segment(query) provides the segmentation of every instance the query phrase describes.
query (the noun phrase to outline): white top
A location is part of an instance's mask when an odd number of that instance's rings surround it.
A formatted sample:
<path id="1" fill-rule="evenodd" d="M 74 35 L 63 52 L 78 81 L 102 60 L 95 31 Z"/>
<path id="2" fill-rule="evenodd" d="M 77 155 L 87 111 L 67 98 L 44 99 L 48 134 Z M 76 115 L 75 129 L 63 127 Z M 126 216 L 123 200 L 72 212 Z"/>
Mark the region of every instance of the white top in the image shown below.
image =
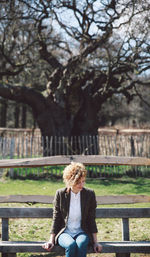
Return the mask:
<path id="1" fill-rule="evenodd" d="M 71 191 L 70 201 L 69 214 L 67 225 L 67 226 L 64 232 L 66 232 L 72 236 L 73 237 L 77 235 L 79 233 L 84 231 L 81 228 L 81 205 L 80 196 L 80 192 L 79 192 L 76 194 Z"/>

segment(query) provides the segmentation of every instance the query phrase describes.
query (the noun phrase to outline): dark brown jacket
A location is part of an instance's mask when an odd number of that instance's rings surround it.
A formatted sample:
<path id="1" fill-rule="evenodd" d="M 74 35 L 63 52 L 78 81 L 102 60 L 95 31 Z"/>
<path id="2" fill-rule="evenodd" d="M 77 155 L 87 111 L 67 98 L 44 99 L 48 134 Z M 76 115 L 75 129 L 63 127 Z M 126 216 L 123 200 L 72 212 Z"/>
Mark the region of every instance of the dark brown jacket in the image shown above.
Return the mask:
<path id="1" fill-rule="evenodd" d="M 70 192 L 71 191 L 67 192 L 67 188 L 64 188 L 57 190 L 56 193 L 54 200 L 53 216 L 53 220 L 51 229 L 51 233 L 52 233 L 56 234 L 55 241 L 57 244 L 57 239 L 60 234 L 65 230 L 67 224 L 69 213 L 70 196 Z M 90 189 L 84 188 L 83 188 L 81 192 L 81 228 L 87 233 L 88 233 L 92 241 L 91 233 L 97 233 L 97 228 L 95 218 L 95 212 L 97 204 L 96 203 L 96 199 L 94 191 Z"/>

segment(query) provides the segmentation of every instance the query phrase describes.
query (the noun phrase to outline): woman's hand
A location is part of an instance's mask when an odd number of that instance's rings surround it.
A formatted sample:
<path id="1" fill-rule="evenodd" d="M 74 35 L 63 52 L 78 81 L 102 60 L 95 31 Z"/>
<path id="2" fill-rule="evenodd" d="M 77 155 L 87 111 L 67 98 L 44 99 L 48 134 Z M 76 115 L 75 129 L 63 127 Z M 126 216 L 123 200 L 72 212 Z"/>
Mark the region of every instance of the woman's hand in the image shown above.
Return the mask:
<path id="1" fill-rule="evenodd" d="M 102 251 L 102 245 L 97 242 L 96 241 L 93 245 L 94 250 L 97 254 L 98 253 Z"/>
<path id="2" fill-rule="evenodd" d="M 42 247 L 43 248 L 48 251 L 51 251 L 54 246 L 54 243 L 50 242 L 47 242 L 43 244 Z"/>

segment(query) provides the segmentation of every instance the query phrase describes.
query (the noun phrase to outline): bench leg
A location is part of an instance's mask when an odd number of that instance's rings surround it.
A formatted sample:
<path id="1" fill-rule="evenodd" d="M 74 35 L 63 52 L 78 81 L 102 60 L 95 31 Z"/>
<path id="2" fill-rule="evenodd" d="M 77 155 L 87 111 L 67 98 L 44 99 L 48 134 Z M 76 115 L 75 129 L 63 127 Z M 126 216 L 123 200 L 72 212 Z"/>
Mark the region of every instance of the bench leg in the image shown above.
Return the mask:
<path id="1" fill-rule="evenodd" d="M 116 257 L 130 257 L 130 253 L 116 253 Z"/>
<path id="2" fill-rule="evenodd" d="M 17 254 L 15 253 L 2 253 L 2 257 L 17 257 Z"/>

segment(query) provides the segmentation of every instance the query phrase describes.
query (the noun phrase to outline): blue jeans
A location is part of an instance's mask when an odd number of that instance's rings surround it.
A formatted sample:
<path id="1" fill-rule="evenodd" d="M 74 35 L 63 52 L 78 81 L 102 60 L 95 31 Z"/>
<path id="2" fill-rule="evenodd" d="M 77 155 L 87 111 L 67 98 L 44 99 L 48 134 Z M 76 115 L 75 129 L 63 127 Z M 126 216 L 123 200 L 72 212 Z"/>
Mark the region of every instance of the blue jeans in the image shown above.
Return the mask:
<path id="1" fill-rule="evenodd" d="M 89 242 L 89 236 L 85 233 L 80 233 L 73 238 L 67 233 L 62 233 L 58 238 L 58 244 L 64 248 L 65 248 L 66 257 L 86 257 L 87 250 L 87 246 Z"/>

